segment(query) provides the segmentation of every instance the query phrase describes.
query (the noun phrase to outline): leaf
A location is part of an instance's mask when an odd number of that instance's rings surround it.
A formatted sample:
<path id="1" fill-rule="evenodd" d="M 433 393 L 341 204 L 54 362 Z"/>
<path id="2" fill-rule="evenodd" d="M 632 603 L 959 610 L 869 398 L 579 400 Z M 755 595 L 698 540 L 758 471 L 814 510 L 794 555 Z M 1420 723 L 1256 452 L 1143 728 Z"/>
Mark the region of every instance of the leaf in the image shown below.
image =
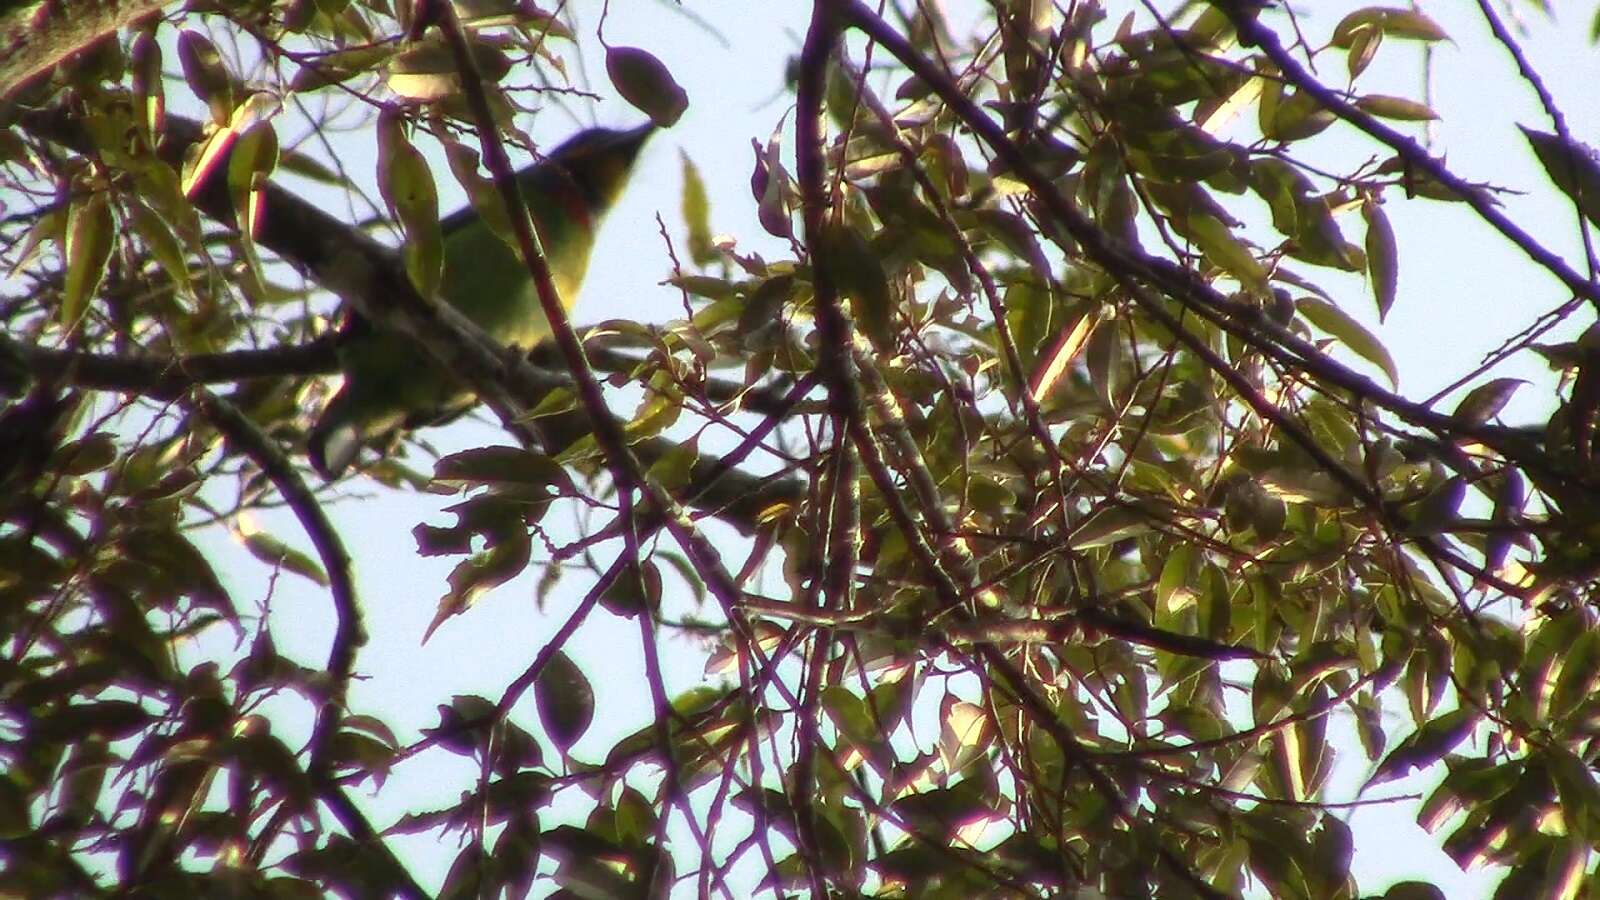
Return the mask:
<path id="1" fill-rule="evenodd" d="M 995 734 L 993 722 L 981 706 L 957 699 L 952 695 L 946 695 L 941 710 L 941 731 L 938 748 L 946 776 L 953 776 L 984 752 L 993 741 Z"/>
<path id="2" fill-rule="evenodd" d="M 1084 550 L 1107 545 L 1149 530 L 1149 516 L 1140 510 L 1123 506 L 1108 506 L 1090 517 L 1076 528 L 1070 537 L 1070 546 L 1076 550 Z"/>
<path id="3" fill-rule="evenodd" d="M 1184 233 L 1211 262 L 1235 278 L 1247 289 L 1264 295 L 1269 289 L 1267 273 L 1247 246 L 1235 236 L 1224 223 L 1211 214 L 1201 212 L 1188 215 Z"/>
<path id="4" fill-rule="evenodd" d="M 1381 207 L 1375 200 L 1369 199 L 1362 206 L 1362 213 L 1367 225 L 1365 244 L 1368 274 L 1376 298 L 1380 323 L 1384 320 L 1396 299 L 1398 274 L 1398 254 L 1396 238 L 1393 229 Z"/>
<path id="5" fill-rule="evenodd" d="M 172 281 L 176 290 L 185 295 L 192 295 L 193 288 L 185 254 L 177 236 L 162 217 L 136 197 L 129 195 L 123 198 L 131 226 L 162 270 Z"/>
<path id="6" fill-rule="evenodd" d="M 562 651 L 558 650 L 550 658 L 535 682 L 535 701 L 541 721 L 552 740 L 564 755 L 590 727 L 595 713 L 595 696 L 589 681 L 580 668 Z"/>
<path id="7" fill-rule="evenodd" d="M 671 127 L 679 120 L 689 105 L 687 94 L 675 80 L 665 65 L 648 51 L 633 47 L 608 47 L 606 58 L 606 70 L 618 93 L 631 104 L 649 116 L 660 127 Z"/>
<path id="8" fill-rule="evenodd" d="M 1364 31 L 1375 29 L 1386 36 L 1432 42 L 1447 40 L 1448 34 L 1429 17 L 1415 10 L 1380 7 L 1367 7 L 1348 14 L 1336 25 L 1331 40 L 1332 45 L 1344 49 L 1349 49 L 1358 35 Z"/>
<path id="9" fill-rule="evenodd" d="M 253 556 L 270 566 L 279 567 L 302 576 L 323 587 L 329 586 L 329 579 L 320 566 L 306 554 L 293 548 L 272 534 L 262 531 L 252 531 L 242 535 L 244 545 Z"/>
<path id="10" fill-rule="evenodd" d="M 72 204 L 68 212 L 63 251 L 66 267 L 63 286 L 60 319 L 62 326 L 69 330 L 75 328 L 104 277 L 114 242 L 114 220 L 105 195 L 96 193 Z"/>
<path id="11" fill-rule="evenodd" d="M 1391 355 L 1376 337 L 1363 326 L 1333 304 L 1318 298 L 1307 296 L 1296 300 L 1297 311 L 1315 326 L 1338 339 L 1360 357 L 1378 366 L 1386 374 L 1392 386 L 1398 386 L 1398 371 Z"/>
<path id="12" fill-rule="evenodd" d="M 709 223 L 709 202 L 705 186 L 697 168 L 686 153 L 681 153 L 683 186 L 681 199 L 682 215 L 688 231 L 688 245 L 692 259 L 697 265 L 706 266 L 717 259 Z"/>
<path id="13" fill-rule="evenodd" d="M 1481 717 L 1481 713 L 1471 709 L 1460 708 L 1429 721 L 1399 744 L 1378 766 L 1365 785 L 1363 790 L 1409 775 L 1413 769 L 1433 765 L 1470 734 Z"/>
<path id="14" fill-rule="evenodd" d="M 385 71 L 385 84 L 398 96 L 406 100 L 419 103 L 451 100 L 460 96 L 460 80 L 454 55 L 441 40 L 428 40 L 410 45 L 391 59 Z M 469 50 L 478 73 L 485 82 L 496 83 L 512 69 L 512 60 L 498 47 L 476 36 L 470 38 Z"/>
<path id="15" fill-rule="evenodd" d="M 1363 73 L 1370 64 L 1382 42 L 1383 34 L 1381 30 L 1375 27 L 1366 27 L 1355 31 L 1352 36 L 1347 55 L 1347 71 L 1352 82 Z"/>
<path id="16" fill-rule="evenodd" d="M 893 295 L 880 257 L 859 231 L 842 222 L 831 222 L 824 227 L 821 246 L 817 248 L 817 265 L 825 266 L 834 279 L 839 291 L 849 296 L 856 321 L 877 349 L 888 352 L 894 346 Z"/>
<path id="17" fill-rule="evenodd" d="M 401 225 L 406 237 L 404 256 L 407 273 L 422 296 L 435 296 L 440 288 L 444 255 L 444 243 L 438 210 L 437 192 L 430 166 L 406 136 L 400 117 L 391 110 L 385 110 L 378 118 L 378 182 L 380 191 L 392 215 Z"/>
<path id="18" fill-rule="evenodd" d="M 1498 415 L 1519 387 L 1529 382 L 1518 378 L 1497 378 L 1477 387 L 1468 393 L 1457 406 L 1454 412 L 1455 417 L 1476 425 L 1481 425 Z"/>
<path id="19" fill-rule="evenodd" d="M 1387 95 L 1372 94 L 1357 98 L 1354 103 L 1356 107 L 1375 116 L 1403 121 L 1429 121 L 1439 119 L 1438 114 L 1427 105 L 1407 98 Z"/>
<path id="20" fill-rule="evenodd" d="M 1583 215 L 1600 228 L 1600 159 L 1593 148 L 1575 140 L 1569 143 L 1556 134 L 1539 131 L 1519 126 L 1552 182 L 1575 201 Z"/>
<path id="21" fill-rule="evenodd" d="M 208 38 L 195 31 L 183 30 L 178 37 L 177 52 L 184 77 L 196 97 L 207 105 L 214 123 L 219 126 L 225 126 L 232 117 L 234 107 L 233 82 L 215 46 Z"/>
<path id="22" fill-rule="evenodd" d="M 1297 91 L 1290 96 L 1280 99 L 1271 118 L 1263 122 L 1263 136 L 1271 140 L 1289 142 L 1305 139 L 1316 135 L 1327 129 L 1337 118 L 1333 112 L 1323 107 L 1315 97 L 1305 91 Z"/>
<path id="23" fill-rule="evenodd" d="M 1579 704 L 1591 697 L 1600 681 L 1600 632 L 1588 631 L 1577 638 L 1560 659 L 1560 669 L 1551 698 L 1549 712 L 1552 720 L 1558 720 L 1573 712 Z"/>
<path id="24" fill-rule="evenodd" d="M 1041 355 L 1030 380 L 1030 391 L 1036 399 L 1048 396 L 1086 346 L 1099 321 L 1099 311 L 1092 309 L 1082 313 L 1061 329 L 1051 347 Z"/>

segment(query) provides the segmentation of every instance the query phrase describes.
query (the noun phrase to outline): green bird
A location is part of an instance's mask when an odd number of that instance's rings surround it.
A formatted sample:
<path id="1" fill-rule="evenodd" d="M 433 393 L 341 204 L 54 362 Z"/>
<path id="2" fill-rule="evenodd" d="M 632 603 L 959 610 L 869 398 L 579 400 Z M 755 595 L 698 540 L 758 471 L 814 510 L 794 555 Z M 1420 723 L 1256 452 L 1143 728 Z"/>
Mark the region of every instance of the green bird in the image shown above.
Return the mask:
<path id="1" fill-rule="evenodd" d="M 446 421 L 471 407 L 475 397 L 465 385 L 432 362 L 420 349 L 402 335 L 384 332 L 356 316 L 341 339 L 339 355 L 345 381 L 307 436 L 311 463 L 326 480 L 337 478 L 354 460 L 362 446 L 384 443 L 398 431 Z M 518 184 L 540 239 L 557 291 L 569 309 L 578 295 L 601 219 L 623 190 L 641 146 L 654 130 L 651 124 L 630 130 L 590 129 L 575 135 L 540 161 L 517 172 Z M 440 297 L 507 346 L 529 349 L 552 332 L 538 300 L 537 289 L 520 254 L 468 205 L 441 221 L 444 255 Z"/>

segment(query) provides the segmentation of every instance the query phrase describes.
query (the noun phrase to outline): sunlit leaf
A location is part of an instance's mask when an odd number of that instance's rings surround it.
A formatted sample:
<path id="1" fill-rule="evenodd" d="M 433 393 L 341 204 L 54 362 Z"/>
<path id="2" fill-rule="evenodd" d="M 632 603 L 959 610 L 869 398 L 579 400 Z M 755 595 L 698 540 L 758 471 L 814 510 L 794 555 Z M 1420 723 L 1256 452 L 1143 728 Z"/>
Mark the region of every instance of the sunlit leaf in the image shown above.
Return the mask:
<path id="1" fill-rule="evenodd" d="M 70 330 L 77 325 L 103 280 L 114 243 L 114 219 L 105 195 L 97 193 L 73 203 L 68 211 L 63 251 L 66 267 L 59 318 L 62 325 Z"/>

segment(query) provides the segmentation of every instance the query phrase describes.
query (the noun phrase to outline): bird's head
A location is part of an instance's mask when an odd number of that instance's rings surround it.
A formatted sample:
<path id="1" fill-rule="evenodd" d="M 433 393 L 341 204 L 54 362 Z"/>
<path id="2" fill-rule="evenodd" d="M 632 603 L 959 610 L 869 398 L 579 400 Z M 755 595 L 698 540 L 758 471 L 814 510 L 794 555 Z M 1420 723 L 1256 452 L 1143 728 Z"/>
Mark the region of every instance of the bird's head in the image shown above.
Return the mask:
<path id="1" fill-rule="evenodd" d="M 536 194 L 543 188 L 550 194 L 569 195 L 575 188 L 589 210 L 604 212 L 611 206 L 626 184 L 640 149 L 655 130 L 655 125 L 648 124 L 627 130 L 599 128 L 587 129 L 573 136 L 549 153 L 531 172 L 538 179 L 555 183 L 530 186 Z"/>

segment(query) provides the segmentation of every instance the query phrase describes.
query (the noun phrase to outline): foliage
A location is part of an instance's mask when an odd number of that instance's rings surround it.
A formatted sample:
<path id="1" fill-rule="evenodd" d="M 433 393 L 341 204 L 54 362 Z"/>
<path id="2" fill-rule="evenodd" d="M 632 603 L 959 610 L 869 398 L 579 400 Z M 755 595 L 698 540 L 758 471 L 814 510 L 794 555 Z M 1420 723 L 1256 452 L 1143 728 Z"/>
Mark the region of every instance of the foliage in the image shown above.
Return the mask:
<path id="1" fill-rule="evenodd" d="M 6 201 L 0 430 L 1 887 L 26 895 L 425 896 L 400 836 L 427 834 L 459 847 L 438 894 L 487 897 L 554 882 L 568 897 L 785 894 L 941 897 L 1095 891 L 1107 896 L 1356 896 L 1349 829 L 1328 795 L 1330 720 L 1351 717 L 1375 787 L 1421 768 L 1444 773 L 1419 815 L 1458 863 L 1508 866 L 1504 896 L 1589 896 L 1600 815 L 1597 757 L 1600 340 L 1539 341 L 1600 304 L 1600 285 L 1504 215 L 1492 185 L 1465 182 L 1410 134 L 1434 114 L 1422 100 L 1361 91 L 1375 55 L 1415 52 L 1448 36 L 1417 10 L 1365 7 L 1303 40 L 1284 10 L 1242 1 L 1179 4 L 1160 22 L 1141 4 L 996 2 L 970 35 L 921 2 L 881 16 L 855 0 L 818 0 L 795 72 L 792 128 L 757 146 L 749 203 L 786 253 L 759 255 L 711 233 L 704 174 L 684 161 L 685 259 L 662 260 L 692 314 L 654 326 L 613 322 L 581 343 L 559 322 L 554 350 L 524 360 L 427 298 L 437 277 L 432 179 L 412 145 L 439 146 L 475 206 L 496 208 L 510 142 L 538 92 L 567 92 L 574 20 L 521 3 L 468 3 L 298 2 L 194 5 L 43 53 L 27 83 L 8 83 L 0 143 Z M 418 526 L 418 553 L 458 557 L 434 622 L 469 628 L 473 599 L 534 566 L 584 561 L 586 599 L 501 696 L 440 698 L 440 725 L 414 736 L 345 701 L 366 637 L 347 544 L 321 506 L 367 482 L 456 493 L 455 524 Z M 1390 212 L 1430 203 L 1498 230 L 1573 298 L 1508 338 L 1452 409 L 1398 392 L 1395 361 L 1354 309 L 1394 309 L 1408 241 Z M 304 434 L 328 394 L 339 310 L 410 337 L 479 392 L 517 446 L 467 450 L 415 472 L 400 448 L 343 483 L 320 485 L 304 458 Z M 296 126 L 330 130 L 338 104 L 372 113 L 384 202 L 404 224 L 400 251 L 272 180 L 291 172 L 358 197 L 349 174 L 288 137 Z M 326 658 L 292 658 L 202 549 L 222 528 L 270 570 L 319 586 L 334 624 Z M 608 712 L 595 698 L 604 663 L 565 651 L 567 638 L 603 616 L 637 623 L 654 716 L 598 756 L 573 749 Z M 1526 127 L 1529 149 L 1582 220 L 1594 216 L 1600 167 L 1551 106 L 1553 129 Z M 604 64 L 620 94 L 661 125 L 677 121 L 690 99 L 651 48 L 610 47 Z M 400 770 L 470 759 L 456 802 L 376 821 L 368 797 Z M 657 644 L 680 628 L 714 636 L 705 685 L 668 697 Z M 1549 422 L 1513 428 L 1497 418 L 1517 390 L 1548 392 Z M 1511 356 L 1538 352 L 1557 375 L 1534 387 L 1495 372 Z M 313 552 L 253 525 L 257 511 L 290 509 Z M 575 505 L 596 514 L 585 532 L 552 544 L 542 522 Z M 1485 3 L 1482 15 L 1536 84 L 1514 37 Z M 165 111 L 180 95 L 209 113 L 201 123 Z M 67 3 L 6 29 L 46 28 Z M 753 573 L 773 573 L 779 597 L 750 589 Z M 742 538 L 708 538 L 712 516 Z"/>

